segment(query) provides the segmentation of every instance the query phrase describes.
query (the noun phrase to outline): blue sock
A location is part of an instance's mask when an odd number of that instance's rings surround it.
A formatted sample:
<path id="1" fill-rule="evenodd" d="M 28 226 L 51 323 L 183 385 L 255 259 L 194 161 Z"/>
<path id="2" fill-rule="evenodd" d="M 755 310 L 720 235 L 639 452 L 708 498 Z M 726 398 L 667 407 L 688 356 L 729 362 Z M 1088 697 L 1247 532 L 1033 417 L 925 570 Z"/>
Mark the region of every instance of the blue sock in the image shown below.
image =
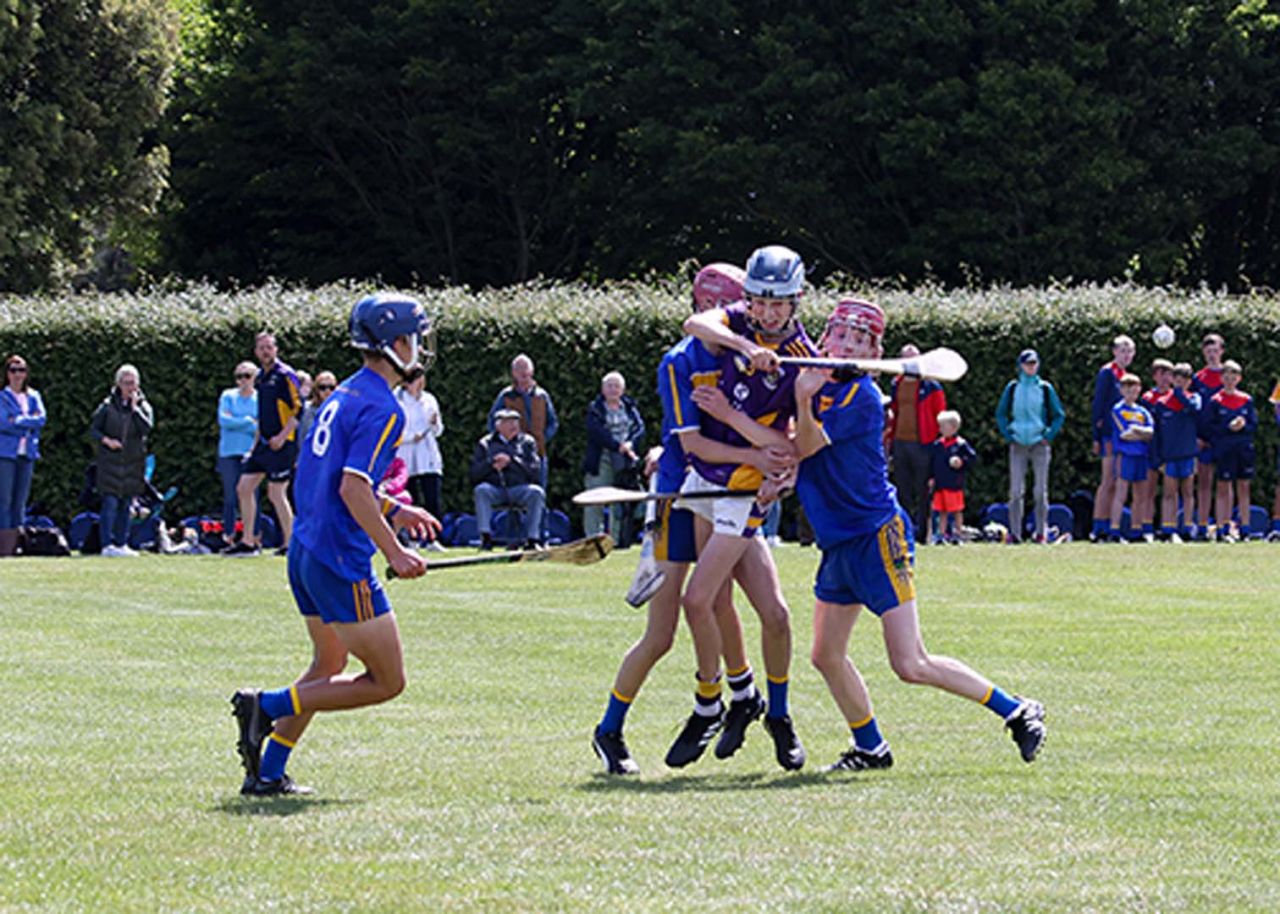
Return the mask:
<path id="1" fill-rule="evenodd" d="M 1272 532 L 1280 532 L 1280 518 L 1273 518 L 1271 522 L 1271 528 L 1270 528 Z"/>
<path id="2" fill-rule="evenodd" d="M 857 748 L 867 752 L 875 752 L 885 743 L 873 714 L 863 721 L 849 724 L 854 742 Z"/>
<path id="3" fill-rule="evenodd" d="M 1154 528 L 1153 523 L 1149 522 L 1142 525 L 1142 535 L 1152 535 L 1154 532 Z"/>
<path id="4" fill-rule="evenodd" d="M 1106 519 L 1094 518 L 1092 524 L 1092 532 L 1097 535 L 1101 536 L 1107 533 L 1108 522 Z"/>
<path id="5" fill-rule="evenodd" d="M 264 712 L 274 720 L 283 717 L 291 716 L 298 713 L 299 707 L 297 703 L 296 687 L 292 686 L 274 690 L 264 690 L 260 696 L 260 704 Z"/>
<path id="6" fill-rule="evenodd" d="M 989 694 L 981 703 L 1006 720 L 1019 705 L 1019 701 L 998 687 L 993 685 Z"/>
<path id="7" fill-rule="evenodd" d="M 1250 538 L 1251 532 L 1249 525 L 1245 524 L 1241 524 L 1239 527 L 1239 535 L 1242 540 L 1246 540 Z"/>
<path id="8" fill-rule="evenodd" d="M 772 676 L 767 676 L 768 704 L 767 716 L 771 718 L 781 718 L 789 715 L 788 694 L 788 679 L 775 680 Z"/>
<path id="9" fill-rule="evenodd" d="M 621 733 L 624 725 L 626 715 L 634 698 L 624 698 L 615 690 L 611 692 L 606 711 L 598 729 L 605 733 Z"/>
<path id="10" fill-rule="evenodd" d="M 292 750 L 296 744 L 286 740 L 273 732 L 267 740 L 260 764 L 260 779 L 271 781 L 278 780 L 283 776 L 288 759 Z"/>

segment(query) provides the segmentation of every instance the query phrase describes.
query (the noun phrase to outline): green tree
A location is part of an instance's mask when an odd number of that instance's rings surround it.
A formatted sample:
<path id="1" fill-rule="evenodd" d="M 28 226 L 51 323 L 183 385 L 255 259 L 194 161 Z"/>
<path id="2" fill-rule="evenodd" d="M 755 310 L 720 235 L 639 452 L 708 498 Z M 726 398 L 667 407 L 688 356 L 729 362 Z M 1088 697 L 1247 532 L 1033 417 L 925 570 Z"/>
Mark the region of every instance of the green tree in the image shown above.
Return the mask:
<path id="1" fill-rule="evenodd" d="M 153 207 L 164 182 L 168 153 L 155 142 L 155 130 L 164 108 L 176 46 L 173 14 L 164 0 L 6 0 L 0 4 L 0 186 L 0 288 L 20 291 L 45 287 L 86 266 L 92 250 L 128 234 Z"/>

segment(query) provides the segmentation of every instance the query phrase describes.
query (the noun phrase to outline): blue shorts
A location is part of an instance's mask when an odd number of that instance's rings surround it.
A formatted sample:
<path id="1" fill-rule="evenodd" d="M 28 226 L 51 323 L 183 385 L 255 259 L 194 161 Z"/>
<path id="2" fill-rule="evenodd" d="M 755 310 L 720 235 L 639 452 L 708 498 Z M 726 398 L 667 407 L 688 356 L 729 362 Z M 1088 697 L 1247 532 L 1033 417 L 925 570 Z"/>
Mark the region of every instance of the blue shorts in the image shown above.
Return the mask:
<path id="1" fill-rule="evenodd" d="M 279 450 L 272 450 L 266 441 L 260 440 L 244 459 L 241 474 L 258 473 L 264 474 L 270 482 L 288 482 L 292 476 L 297 457 L 297 443 L 293 441 L 286 442 Z"/>
<path id="2" fill-rule="evenodd" d="M 674 509 L 672 500 L 663 501 L 658 516 L 658 524 L 654 532 L 654 558 L 659 561 L 665 561 L 677 563 L 688 563 L 696 561 L 697 555 L 693 513 L 684 509 Z"/>
<path id="3" fill-rule="evenodd" d="M 915 544 L 911 521 L 900 506 L 897 515 L 875 532 L 855 537 L 823 552 L 814 587 L 815 596 L 821 601 L 842 605 L 863 604 L 877 616 L 915 598 L 913 571 Z"/>
<path id="4" fill-rule="evenodd" d="M 353 581 L 346 580 L 318 560 L 296 539 L 290 542 L 287 560 L 288 580 L 300 613 L 305 616 L 318 616 L 326 623 L 353 623 L 367 621 L 390 612 L 392 608 L 383 586 L 376 577 Z"/>
<path id="5" fill-rule="evenodd" d="M 1197 454 L 1197 460 L 1202 465 L 1213 465 L 1215 462 L 1215 456 L 1213 446 L 1206 446 L 1200 448 Z"/>
<path id="6" fill-rule="evenodd" d="M 1193 457 L 1166 461 L 1163 466 L 1164 474 L 1171 479 L 1183 479 L 1188 478 L 1194 475 L 1196 467 L 1196 459 Z"/>
<path id="7" fill-rule="evenodd" d="M 1148 457 L 1144 455 L 1131 455 L 1122 453 L 1118 455 L 1118 478 L 1132 482 L 1141 482 L 1147 480 L 1149 465 Z"/>
<path id="8" fill-rule="evenodd" d="M 1240 480 L 1253 480 L 1255 473 L 1255 447 L 1251 444 L 1226 448 L 1216 452 L 1217 479 L 1225 481 Z"/>

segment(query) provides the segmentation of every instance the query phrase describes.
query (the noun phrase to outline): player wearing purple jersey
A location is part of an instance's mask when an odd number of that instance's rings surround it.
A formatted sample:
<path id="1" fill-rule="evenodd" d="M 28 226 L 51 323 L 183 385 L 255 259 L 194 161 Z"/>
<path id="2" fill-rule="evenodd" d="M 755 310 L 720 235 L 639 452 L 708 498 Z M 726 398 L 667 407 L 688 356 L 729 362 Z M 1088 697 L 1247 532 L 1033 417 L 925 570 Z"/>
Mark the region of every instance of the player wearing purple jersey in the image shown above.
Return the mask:
<path id="1" fill-rule="evenodd" d="M 881 736 L 864 681 L 848 656 L 848 640 L 863 605 L 880 618 L 892 670 L 905 682 L 930 685 L 982 703 L 1004 719 L 1026 762 L 1034 760 L 1046 737 L 1041 703 L 1012 696 L 957 660 L 927 653 L 920 633 L 913 573 L 914 544 L 911 522 L 897 502 L 896 491 L 889 482 L 882 441 L 884 422 L 883 396 L 874 381 L 865 375 L 839 378 L 826 371 L 805 370 L 794 385 L 797 408 L 796 442 L 800 459 L 796 490 L 816 535 L 822 558 L 816 579 L 813 663 L 822 674 L 851 731 L 853 746 L 832 765 L 830 770 L 858 770 L 890 767 L 893 761 L 887 741 Z M 844 300 L 834 310 L 822 340 L 825 355 L 840 358 L 879 358 L 885 321 L 883 310 L 871 302 Z"/>
<path id="2" fill-rule="evenodd" d="M 798 770 L 805 762 L 804 750 L 795 734 L 788 707 L 791 642 L 790 615 L 769 549 L 756 534 L 771 500 L 766 496 L 693 499 L 676 503 L 695 512 L 699 559 L 682 599 L 699 663 L 694 711 L 668 753 L 667 764 L 675 768 L 694 762 L 723 724 L 724 732 L 715 752 L 719 758 L 731 756 L 741 744 L 749 724 L 760 717 L 774 742 L 776 761 L 786 770 Z M 779 356 L 813 354 L 813 348 L 794 315 L 805 277 L 799 254 L 778 245 L 756 250 L 748 261 L 743 289 L 748 301 L 687 318 L 684 329 L 720 356 L 721 377 L 716 387 L 698 390 L 694 400 L 706 415 L 700 426 L 705 437 L 732 446 L 791 448 L 787 429 L 795 408 L 791 390 L 797 369 L 780 364 Z M 722 722 L 719 661 L 723 648 L 714 618 L 715 597 L 737 567 L 737 578 L 760 618 L 769 700 L 755 694 L 735 698 Z M 726 487 L 740 492 L 760 489 L 764 477 L 756 467 L 693 455 L 682 492 L 693 493 Z"/>
<path id="3" fill-rule="evenodd" d="M 325 402 L 302 453 L 296 489 L 298 512 L 295 543 L 288 553 L 288 580 L 313 645 L 313 663 L 293 685 L 268 691 L 241 689 L 231 699 L 239 730 L 238 750 L 246 773 L 241 793 L 256 796 L 309 793 L 284 774 L 288 757 L 315 712 L 361 707 L 389 700 L 403 690 L 405 679 L 399 633 L 389 600 L 372 570 L 372 556 L 380 550 L 398 577 L 418 577 L 427 569 L 422 557 L 401 545 L 392 526 L 432 539 L 441 525 L 426 510 L 376 495 L 375 488 L 394 457 L 405 419 L 392 391 L 419 363 L 421 342 L 429 324 L 421 306 L 414 298 L 380 293 L 359 300 L 351 311 L 350 332 L 353 345 L 363 351 L 364 366 L 341 384 Z M 362 661 L 366 669 L 358 675 L 342 674 L 351 653 Z"/>

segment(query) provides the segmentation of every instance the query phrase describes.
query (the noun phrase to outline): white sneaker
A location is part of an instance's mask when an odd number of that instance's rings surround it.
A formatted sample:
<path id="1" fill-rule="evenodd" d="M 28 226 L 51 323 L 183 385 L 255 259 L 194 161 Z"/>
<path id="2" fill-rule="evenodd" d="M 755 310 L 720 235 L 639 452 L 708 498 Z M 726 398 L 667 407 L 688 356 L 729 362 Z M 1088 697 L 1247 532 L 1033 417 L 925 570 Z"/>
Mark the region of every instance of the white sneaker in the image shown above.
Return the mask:
<path id="1" fill-rule="evenodd" d="M 445 552 L 446 548 L 437 540 L 432 540 L 427 542 L 423 548 L 425 551 L 432 552 Z"/>
<path id="2" fill-rule="evenodd" d="M 113 558 L 126 557 L 126 554 L 121 547 L 110 544 L 102 548 L 100 555 L 103 557 L 109 557 Z"/>
<path id="3" fill-rule="evenodd" d="M 780 537 L 776 535 L 765 538 L 765 542 L 769 547 L 774 548 L 778 547 L 781 543 Z"/>

